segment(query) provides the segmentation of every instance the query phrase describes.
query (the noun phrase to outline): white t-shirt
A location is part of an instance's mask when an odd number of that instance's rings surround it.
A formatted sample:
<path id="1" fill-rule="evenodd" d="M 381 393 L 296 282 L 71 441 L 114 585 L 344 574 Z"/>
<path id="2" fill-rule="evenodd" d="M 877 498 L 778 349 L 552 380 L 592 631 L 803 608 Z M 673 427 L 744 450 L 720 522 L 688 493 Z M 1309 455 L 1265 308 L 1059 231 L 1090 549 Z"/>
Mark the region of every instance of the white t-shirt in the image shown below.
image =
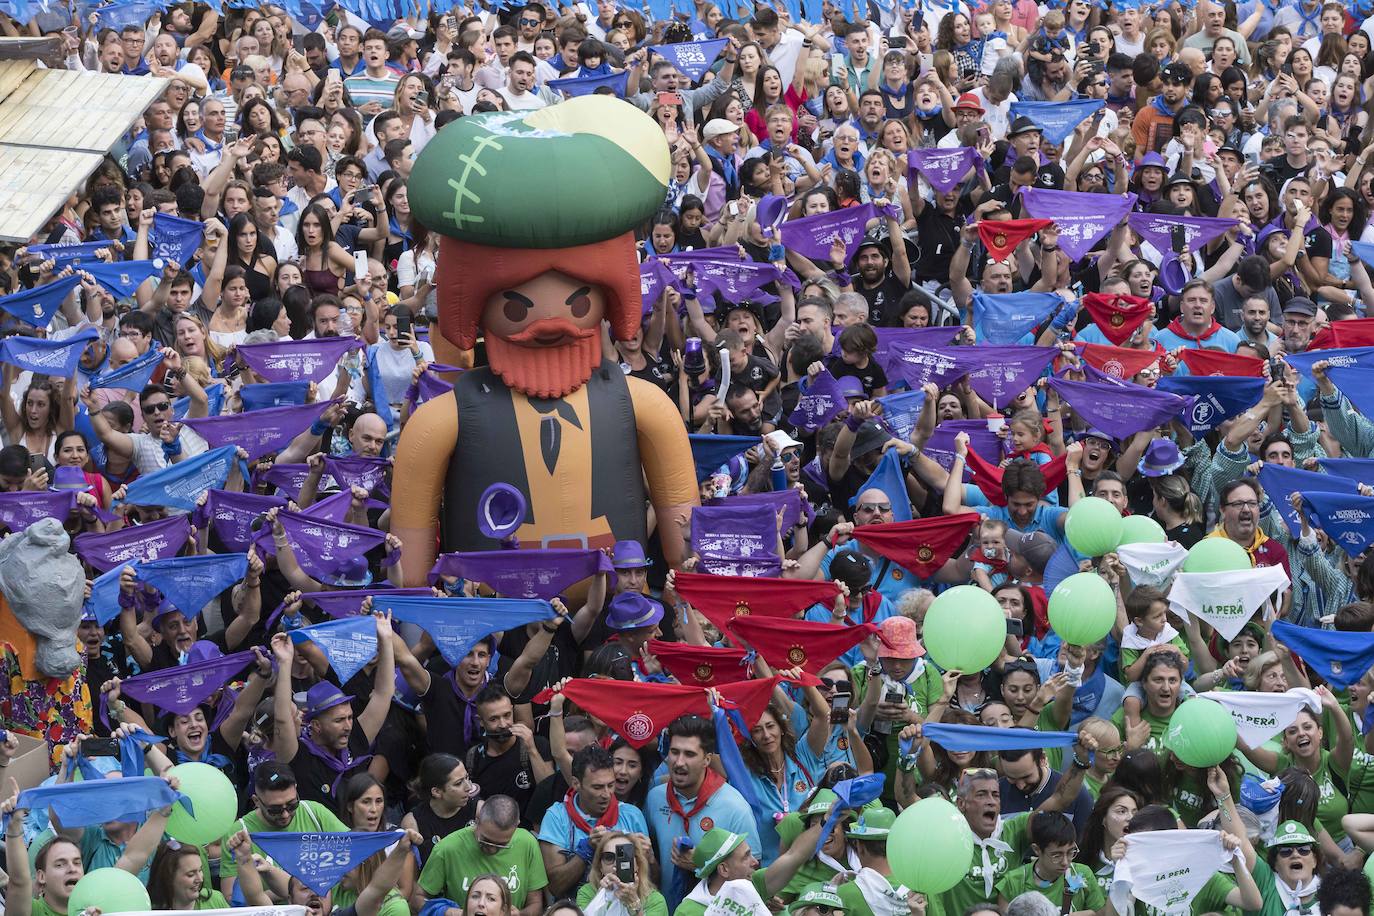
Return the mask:
<path id="1" fill-rule="evenodd" d="M 1009 113 L 1010 105 L 1018 101 L 1017 95 L 1012 93 L 999 105 L 995 105 L 988 100 L 985 91 L 985 87 L 979 87 L 972 90 L 972 94 L 977 98 L 979 103 L 984 110 L 983 121 L 988 125 L 992 139 L 997 140 L 1004 139 L 1009 129 L 1010 119 Z"/>

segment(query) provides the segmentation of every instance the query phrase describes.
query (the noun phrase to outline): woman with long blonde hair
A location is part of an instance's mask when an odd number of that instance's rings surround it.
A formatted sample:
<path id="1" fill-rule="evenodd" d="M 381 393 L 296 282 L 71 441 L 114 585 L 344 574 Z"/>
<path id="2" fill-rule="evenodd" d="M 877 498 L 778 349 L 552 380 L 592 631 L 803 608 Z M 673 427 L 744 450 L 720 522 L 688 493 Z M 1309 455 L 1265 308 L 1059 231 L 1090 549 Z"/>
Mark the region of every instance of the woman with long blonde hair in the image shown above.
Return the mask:
<path id="1" fill-rule="evenodd" d="M 644 916 L 668 916 L 666 899 L 654 886 L 650 875 L 647 841 L 618 830 L 611 830 L 603 833 L 594 845 L 588 882 L 579 887 L 576 897 L 577 904 L 584 909 L 601 890 L 607 891 L 631 913 L 640 913 Z M 633 847 L 634 881 L 629 883 L 622 882 L 617 876 L 617 862 L 618 850 L 625 846 Z"/>

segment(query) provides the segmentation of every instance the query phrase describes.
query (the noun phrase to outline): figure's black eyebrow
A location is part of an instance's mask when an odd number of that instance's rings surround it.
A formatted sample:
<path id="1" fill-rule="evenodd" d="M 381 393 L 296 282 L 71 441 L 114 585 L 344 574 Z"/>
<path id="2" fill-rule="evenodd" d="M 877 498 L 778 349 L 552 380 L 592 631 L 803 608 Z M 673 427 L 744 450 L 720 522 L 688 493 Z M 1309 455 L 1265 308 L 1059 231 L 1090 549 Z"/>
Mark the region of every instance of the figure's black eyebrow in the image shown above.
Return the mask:
<path id="1" fill-rule="evenodd" d="M 516 301 L 527 308 L 533 308 L 534 303 L 528 298 L 514 291 L 506 291 L 502 294 L 507 300 Z"/>
<path id="2" fill-rule="evenodd" d="M 583 286 L 575 291 L 565 300 L 565 304 L 572 304 L 573 301 L 577 299 L 588 295 L 590 291 L 590 286 Z"/>

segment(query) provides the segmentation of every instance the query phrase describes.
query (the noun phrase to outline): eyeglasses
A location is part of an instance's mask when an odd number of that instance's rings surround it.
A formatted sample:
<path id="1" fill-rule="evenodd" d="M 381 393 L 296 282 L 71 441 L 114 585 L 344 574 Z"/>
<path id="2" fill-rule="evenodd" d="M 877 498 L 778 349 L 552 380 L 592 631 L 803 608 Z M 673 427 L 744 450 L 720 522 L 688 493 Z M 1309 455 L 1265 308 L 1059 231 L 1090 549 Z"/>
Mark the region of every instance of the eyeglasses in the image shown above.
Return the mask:
<path id="1" fill-rule="evenodd" d="M 523 18 L 519 20 L 519 24 L 523 26 L 536 26 L 540 25 L 542 21 L 539 19 L 525 19 Z"/>
<path id="2" fill-rule="evenodd" d="M 849 681 L 841 679 L 821 678 L 820 688 L 824 690 L 828 690 L 832 691 L 849 687 Z"/>
<path id="3" fill-rule="evenodd" d="M 1256 509 L 1260 506 L 1258 500 L 1239 500 L 1225 503 L 1223 507 L 1243 509 L 1245 508 Z"/>
<path id="4" fill-rule="evenodd" d="M 1280 846 L 1277 851 L 1278 858 L 1289 858 L 1298 855 L 1308 855 L 1312 853 L 1312 846 L 1308 844 L 1292 846 Z"/>
<path id="5" fill-rule="evenodd" d="M 1044 853 L 1042 857 L 1052 860 L 1059 861 L 1073 861 L 1077 856 L 1079 852 L 1079 848 L 1075 845 L 1058 851 Z"/>
<path id="6" fill-rule="evenodd" d="M 855 507 L 857 511 L 863 511 L 883 513 L 891 511 L 892 507 L 890 502 L 878 503 L 861 504 Z"/>
<path id="7" fill-rule="evenodd" d="M 171 401 L 163 401 L 155 403 L 145 404 L 142 409 L 145 414 L 159 413 L 165 411 L 170 411 L 172 407 Z"/>
<path id="8" fill-rule="evenodd" d="M 1119 744 L 1110 748 L 1100 748 L 1095 752 L 1099 755 L 1113 757 L 1122 755 L 1124 752 L 1124 744 Z"/>
<path id="9" fill-rule="evenodd" d="M 297 798 L 281 804 L 273 805 L 268 805 L 258 801 L 263 813 L 268 816 L 277 817 L 287 813 L 291 813 L 297 810 L 301 801 Z"/>
<path id="10" fill-rule="evenodd" d="M 602 863 L 614 863 L 617 857 L 615 850 L 607 850 L 600 853 L 599 858 Z"/>

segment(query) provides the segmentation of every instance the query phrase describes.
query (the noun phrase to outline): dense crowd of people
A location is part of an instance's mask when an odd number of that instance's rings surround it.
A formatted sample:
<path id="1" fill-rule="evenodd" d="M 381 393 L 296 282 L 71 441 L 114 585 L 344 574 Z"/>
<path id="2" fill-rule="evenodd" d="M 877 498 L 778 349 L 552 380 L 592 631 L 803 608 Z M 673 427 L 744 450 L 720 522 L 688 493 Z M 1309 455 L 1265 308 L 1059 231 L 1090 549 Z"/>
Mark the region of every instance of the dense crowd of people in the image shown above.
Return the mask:
<path id="1" fill-rule="evenodd" d="M 46 740 L 59 787 L 83 775 L 111 794 L 129 777 L 205 762 L 233 783 L 237 820 L 209 843 L 172 839 L 166 799 L 85 828 L 7 783 L 4 910 L 14 916 L 70 916 L 77 882 L 102 867 L 138 876 L 155 911 L 302 904 L 312 916 L 716 916 L 787 911 L 795 916 L 1033 916 L 1144 913 L 1369 914 L 1365 857 L 1374 847 L 1374 568 L 1362 564 L 1374 536 L 1374 366 L 1372 45 L 1368 11 L 1322 0 L 919 4 L 530 3 L 374 20 L 377 5 L 5 4 L 0 29 L 62 41 L 68 69 L 166 80 L 166 90 L 36 237 L 0 255 L 0 522 L 12 537 L 43 518 L 61 521 L 88 580 L 75 675 L 43 682 L 22 644 L 5 654 L 3 768 L 28 734 Z M 555 106 L 588 92 L 618 97 L 660 125 L 674 171 L 662 209 L 638 233 L 644 303 L 637 334 L 600 340 L 604 359 L 665 392 L 690 436 L 702 501 L 676 569 L 657 540 L 621 540 L 575 572 L 549 559 L 550 592 L 516 593 L 498 567 L 438 565 L 429 581 L 405 581 L 389 503 L 397 439 L 418 406 L 450 394 L 461 364 L 439 333 L 438 274 L 483 265 L 441 263 L 439 236 L 413 218 L 407 183 L 417 156 L 452 121 Z M 1005 613 L 997 659 L 982 671 L 943 667 L 925 645 L 928 609 L 958 585 L 986 591 Z M 938 850 L 895 840 L 899 814 L 929 797 L 952 801 L 974 838 L 966 873 L 950 888 L 910 887 L 904 876 Z M 1110 633 L 1077 645 L 1050 626 L 1056 589 L 1084 570 L 1112 589 Z M 1171 721 L 1202 693 L 1236 716 L 1237 748 L 1217 766 L 1193 766 Z M 1083 551 L 1067 520 L 1094 496 L 1147 538 Z M 1186 551 L 1228 541 L 1249 564 L 1206 581 L 1179 579 Z M 705 690 L 667 717 L 642 717 L 666 683 Z M 338 836 L 324 854 L 295 835 Z"/>

